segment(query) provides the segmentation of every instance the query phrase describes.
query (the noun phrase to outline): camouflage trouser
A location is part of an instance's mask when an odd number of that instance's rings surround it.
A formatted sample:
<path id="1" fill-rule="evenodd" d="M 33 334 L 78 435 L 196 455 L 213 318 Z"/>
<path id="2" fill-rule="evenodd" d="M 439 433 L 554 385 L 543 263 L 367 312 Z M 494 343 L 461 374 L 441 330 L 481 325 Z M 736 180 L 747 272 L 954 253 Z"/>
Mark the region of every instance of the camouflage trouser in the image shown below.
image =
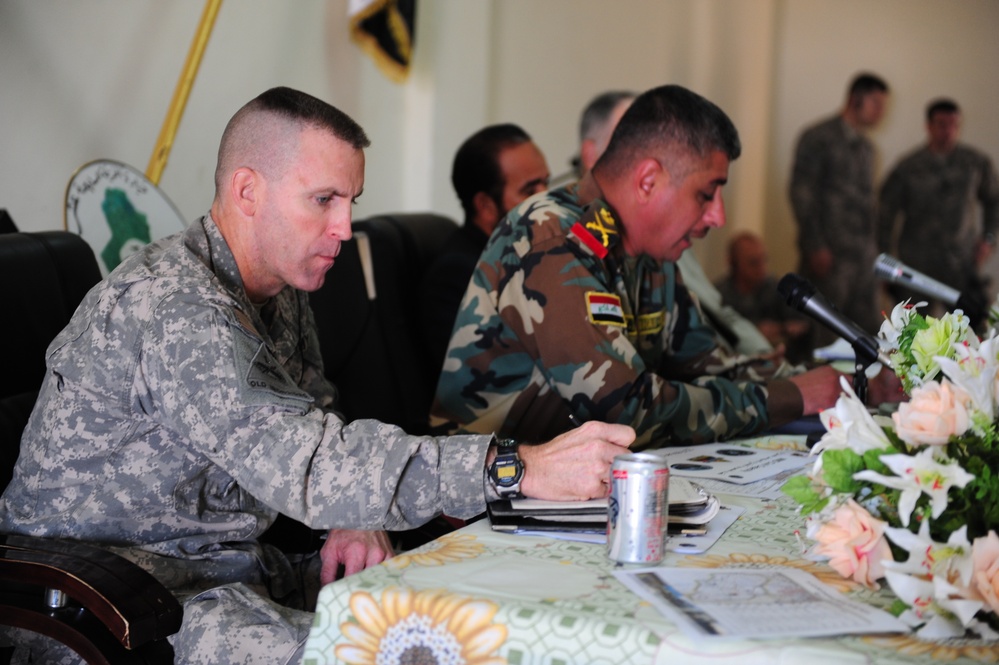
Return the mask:
<path id="1" fill-rule="evenodd" d="M 177 663 L 232 664 L 296 664 L 301 662 L 304 645 L 315 616 L 311 613 L 284 607 L 260 596 L 240 583 L 205 591 L 184 603 L 184 621 L 180 632 L 171 638 Z"/>
<path id="2" fill-rule="evenodd" d="M 183 621 L 180 631 L 169 638 L 175 650 L 175 662 L 179 664 L 233 665 L 254 664 L 300 664 L 305 643 L 314 618 L 314 613 L 283 606 L 269 599 L 242 583 L 232 583 L 206 590 L 188 598 L 183 604 Z M 77 665 L 83 662 L 74 652 L 53 640 L 31 632 L 0 627 L 0 647 L 12 645 L 16 647 L 11 664 Z M 313 556 L 299 563 L 301 576 L 314 582 L 305 592 L 309 606 L 314 608 L 318 585 L 319 556 Z"/>

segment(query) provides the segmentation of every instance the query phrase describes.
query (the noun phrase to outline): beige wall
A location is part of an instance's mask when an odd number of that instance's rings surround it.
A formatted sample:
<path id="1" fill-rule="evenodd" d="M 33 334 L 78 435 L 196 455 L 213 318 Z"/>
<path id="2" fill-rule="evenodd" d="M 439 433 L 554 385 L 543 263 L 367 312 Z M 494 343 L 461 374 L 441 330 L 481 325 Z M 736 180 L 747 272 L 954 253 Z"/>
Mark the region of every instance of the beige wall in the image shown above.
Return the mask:
<path id="1" fill-rule="evenodd" d="M 226 121 L 239 105 L 269 86 L 282 84 L 302 88 L 343 108 L 366 127 L 374 143 L 367 153 L 367 180 L 357 217 L 388 211 L 430 209 L 460 217 L 448 179 L 453 151 L 468 134 L 490 122 L 511 121 L 524 125 L 545 152 L 553 173 L 564 171 L 575 151 L 577 114 L 590 97 L 608 88 L 643 89 L 666 82 L 680 83 L 707 95 L 730 113 L 742 133 L 745 153 L 733 167 L 726 197 L 731 227 L 702 241 L 696 249 L 710 275 L 721 273 L 724 238 L 733 228 L 763 231 L 771 247 L 775 272 L 795 267 L 794 228 L 784 196 L 791 152 L 800 129 L 839 108 L 847 81 L 858 69 L 876 70 L 888 79 L 895 94 L 884 124 L 873 136 L 887 165 L 923 138 L 921 111 L 927 98 L 948 93 L 965 106 L 965 138 L 999 158 L 999 39 L 999 1 L 975 0 L 420 0 L 415 68 L 405 87 L 388 82 L 346 38 L 346 0 L 226 0 L 223 4 L 160 185 L 188 220 L 204 212 L 211 202 L 215 146 Z M 0 15 L 0 202 L 27 231 L 62 227 L 65 186 L 77 167 L 94 158 L 115 158 L 145 171 L 203 6 L 202 0 L 1 0 Z"/>

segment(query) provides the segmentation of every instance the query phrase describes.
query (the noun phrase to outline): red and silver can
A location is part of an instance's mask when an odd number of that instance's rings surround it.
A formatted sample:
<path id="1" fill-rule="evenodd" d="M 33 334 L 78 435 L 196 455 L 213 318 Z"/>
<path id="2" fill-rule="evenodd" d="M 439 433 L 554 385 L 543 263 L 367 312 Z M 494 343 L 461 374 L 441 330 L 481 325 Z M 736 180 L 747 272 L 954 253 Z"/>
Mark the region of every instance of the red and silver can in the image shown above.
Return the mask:
<path id="1" fill-rule="evenodd" d="M 612 560 L 621 563 L 658 563 L 664 558 L 667 535 L 669 468 L 664 458 L 651 453 L 633 453 L 616 456 L 611 466 L 607 537 L 608 555 Z"/>

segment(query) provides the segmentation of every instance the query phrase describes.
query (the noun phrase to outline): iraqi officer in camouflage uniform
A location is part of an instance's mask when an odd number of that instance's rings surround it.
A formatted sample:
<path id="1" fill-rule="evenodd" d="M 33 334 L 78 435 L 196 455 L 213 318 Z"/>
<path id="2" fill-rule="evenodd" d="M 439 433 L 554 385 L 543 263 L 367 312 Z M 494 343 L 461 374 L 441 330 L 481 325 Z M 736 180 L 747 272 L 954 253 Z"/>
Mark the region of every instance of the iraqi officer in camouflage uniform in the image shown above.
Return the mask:
<path id="1" fill-rule="evenodd" d="M 765 383 L 746 382 L 730 356 L 721 353 L 685 289 L 677 288 L 674 261 L 692 240 L 725 223 L 721 190 L 727 179 L 729 162 L 741 152 L 737 132 L 728 117 L 712 103 L 679 86 L 663 86 L 640 95 L 621 119 L 605 154 L 578 183 L 533 196 L 512 211 L 497 228 L 484 251 L 462 303 L 439 381 L 431 425 L 448 431 L 497 432 L 524 440 L 543 440 L 568 428 L 571 418 L 631 424 L 639 432 L 638 446 L 698 442 L 748 434 L 832 404 L 838 392 L 835 372 L 828 368 Z"/>
<path id="2" fill-rule="evenodd" d="M 323 377 L 316 332 L 306 292 L 320 287 L 343 242 L 350 238 L 351 204 L 363 188 L 365 134 L 350 118 L 320 100 L 286 88 L 274 88 L 247 104 L 232 118 L 221 140 L 212 211 L 183 232 L 134 254 L 88 294 L 71 321 L 48 348 L 46 378 L 23 440 L 13 479 L 0 501 L 0 532 L 75 539 L 109 547 L 146 568 L 184 601 L 184 624 L 173 640 L 178 663 L 296 663 L 314 616 L 279 604 L 294 591 L 294 571 L 282 553 L 256 540 L 281 511 L 314 528 L 409 529 L 444 511 L 459 518 L 480 514 L 491 491 L 482 471 L 495 453 L 492 436 L 438 438 L 409 436 L 398 428 L 368 420 L 344 423 L 333 409 L 336 391 Z M 541 498 L 581 499 L 605 495 L 609 464 L 635 437 L 629 428 L 591 423 L 545 446 L 522 447 L 523 493 Z M 334 544 L 323 549 L 323 567 L 359 569 L 385 556 L 365 557 L 372 543 L 351 537 L 347 545 L 361 548 L 353 555 Z M 34 662 L 72 662 L 72 656 L 50 652 L 33 654 Z"/>
<path id="3" fill-rule="evenodd" d="M 940 99 L 929 103 L 926 113 L 927 143 L 904 157 L 890 172 L 880 191 L 879 249 L 891 254 L 907 265 L 986 304 L 986 298 L 978 271 L 991 254 L 999 231 L 999 179 L 991 159 L 983 153 L 958 141 L 961 119 L 960 107 L 952 100 Z M 897 299 L 926 300 L 925 296 L 900 287 L 891 287 Z M 930 301 L 931 313 L 938 316 L 953 304 Z"/>
<path id="4" fill-rule="evenodd" d="M 876 126 L 883 115 L 888 89 L 884 80 L 870 74 L 860 74 L 851 84 L 844 108 L 836 115 L 806 130 L 799 139 L 796 149 L 789 193 L 798 229 L 801 273 L 847 317 L 872 334 L 877 332 L 883 320 L 873 266 L 877 251 L 877 218 L 874 185 L 874 146 L 863 132 Z M 835 334 L 823 327 L 816 327 L 816 346 L 824 346 L 836 340 Z"/>

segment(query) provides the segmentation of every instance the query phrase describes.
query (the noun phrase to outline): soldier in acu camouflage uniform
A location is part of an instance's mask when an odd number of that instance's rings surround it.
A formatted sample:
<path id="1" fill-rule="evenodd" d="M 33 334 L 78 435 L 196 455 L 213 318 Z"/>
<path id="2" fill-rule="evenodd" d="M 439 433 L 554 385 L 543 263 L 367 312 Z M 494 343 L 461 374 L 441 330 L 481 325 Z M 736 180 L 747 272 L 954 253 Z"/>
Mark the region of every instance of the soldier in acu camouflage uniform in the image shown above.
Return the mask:
<path id="1" fill-rule="evenodd" d="M 798 140 L 790 185 L 790 199 L 798 227 L 798 242 L 802 274 L 846 316 L 872 335 L 876 333 L 882 321 L 873 266 L 877 251 L 876 196 L 874 190 L 874 147 L 862 132 L 875 126 L 882 118 L 888 89 L 884 81 L 870 74 L 861 74 L 851 84 L 846 104 L 840 113 L 806 130 Z M 816 346 L 825 346 L 836 339 L 835 334 L 823 327 L 816 326 Z"/>
<path id="2" fill-rule="evenodd" d="M 316 331 L 305 291 L 318 289 L 350 231 L 350 206 L 363 187 L 365 134 L 361 128 L 338 110 L 304 93 L 277 87 L 247 104 L 231 119 L 221 142 L 212 210 L 182 233 L 149 246 L 132 256 L 88 294 L 70 323 L 48 348 L 48 374 L 24 436 L 13 480 L 0 500 L 0 531 L 80 540 L 108 547 L 143 566 L 184 601 L 184 624 L 173 640 L 178 663 L 296 663 L 314 616 L 283 604 L 296 597 L 296 573 L 283 553 L 256 540 L 281 511 L 315 528 L 409 529 L 443 511 L 462 518 L 481 513 L 493 489 L 483 482 L 483 468 L 496 454 L 492 436 L 449 438 L 415 437 L 376 421 L 343 422 L 334 410 L 335 390 L 324 378 Z M 605 495 L 609 461 L 635 438 L 630 428 L 590 424 L 544 446 L 523 451 L 523 493 L 540 498 L 579 499 Z M 322 580 L 330 581 L 341 563 L 349 574 L 391 555 L 379 536 L 336 531 L 322 549 Z M 18 662 L 73 662 L 75 656 L 30 634 L 15 633 Z"/>
<path id="3" fill-rule="evenodd" d="M 978 271 L 993 251 L 999 231 L 999 179 L 991 159 L 985 154 L 958 141 L 961 118 L 960 107 L 950 99 L 939 99 L 929 104 L 926 113 L 927 143 L 904 157 L 891 171 L 880 191 L 879 249 L 895 256 L 907 265 L 958 290 L 982 311 L 987 307 L 987 296 Z M 891 287 L 896 299 L 927 300 L 924 296 L 902 287 Z M 929 313 L 939 316 L 952 305 L 931 300 Z M 965 305 L 966 313 L 975 318 L 984 312 L 968 311 Z"/>
<path id="4" fill-rule="evenodd" d="M 431 419 L 433 427 L 453 431 L 491 432 L 526 440 L 543 440 L 568 428 L 571 418 L 632 424 L 638 432 L 640 445 L 699 442 L 750 433 L 832 404 L 838 392 L 835 372 L 828 368 L 764 383 L 745 380 L 748 367 L 734 367 L 738 360 L 721 352 L 685 289 L 677 288 L 674 261 L 694 238 L 726 221 L 720 190 L 727 179 L 729 161 L 741 152 L 737 132 L 726 115 L 712 103 L 678 86 L 666 86 L 641 94 L 623 116 L 603 157 L 577 184 L 530 197 L 501 222 L 484 251 L 462 303 L 442 371 Z"/>

